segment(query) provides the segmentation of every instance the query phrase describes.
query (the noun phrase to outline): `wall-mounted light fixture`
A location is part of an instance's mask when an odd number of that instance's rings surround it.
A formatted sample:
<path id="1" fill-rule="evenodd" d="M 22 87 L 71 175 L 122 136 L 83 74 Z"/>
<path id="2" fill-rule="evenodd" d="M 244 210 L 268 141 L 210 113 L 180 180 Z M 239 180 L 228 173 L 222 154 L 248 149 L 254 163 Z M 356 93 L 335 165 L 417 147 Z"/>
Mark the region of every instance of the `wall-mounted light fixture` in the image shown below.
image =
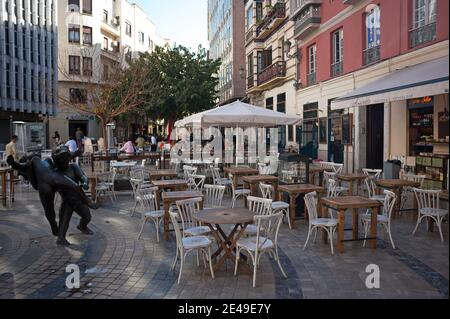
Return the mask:
<path id="1" fill-rule="evenodd" d="M 298 48 L 297 43 L 295 46 L 295 53 L 291 54 L 290 52 L 292 44 L 289 40 L 287 40 L 283 42 L 283 48 L 287 59 L 296 58 L 299 63 L 301 60 L 301 52 Z"/>

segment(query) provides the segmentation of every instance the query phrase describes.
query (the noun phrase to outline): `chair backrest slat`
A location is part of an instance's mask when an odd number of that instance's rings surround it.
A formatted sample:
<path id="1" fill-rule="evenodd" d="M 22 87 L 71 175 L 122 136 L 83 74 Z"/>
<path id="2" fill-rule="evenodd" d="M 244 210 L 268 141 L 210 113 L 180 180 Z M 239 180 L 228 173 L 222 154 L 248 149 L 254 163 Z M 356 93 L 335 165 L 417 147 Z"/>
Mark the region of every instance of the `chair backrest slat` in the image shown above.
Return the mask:
<path id="1" fill-rule="evenodd" d="M 206 184 L 204 185 L 205 195 L 205 204 L 207 207 L 214 208 L 221 207 L 222 205 L 223 196 L 225 191 L 226 187 L 221 185 L 214 185 Z"/>
<path id="2" fill-rule="evenodd" d="M 261 197 L 248 196 L 247 199 L 248 205 L 248 209 L 257 215 L 267 215 L 271 213 L 272 209 L 271 210 L 272 201 L 271 199 L 259 198 Z"/>
<path id="3" fill-rule="evenodd" d="M 195 227 L 199 225 L 199 222 L 193 217 L 200 209 L 200 203 L 204 200 L 201 198 L 194 198 L 190 199 L 182 200 L 175 202 L 178 209 L 179 218 L 182 220 L 183 230 L 189 228 Z M 184 231 L 183 234 L 184 237 Z"/>
<path id="4" fill-rule="evenodd" d="M 260 250 L 268 240 L 271 240 L 275 246 L 277 245 L 279 229 L 282 221 L 283 215 L 282 211 L 275 214 L 259 215 L 254 216 L 254 221 L 257 226 L 256 245 Z"/>
<path id="5" fill-rule="evenodd" d="M 264 183 L 261 183 L 259 184 L 263 199 L 264 198 L 273 200 L 273 194 L 274 190 L 272 185 Z"/>
<path id="6" fill-rule="evenodd" d="M 311 193 L 307 193 L 304 198 L 305 204 L 308 210 L 309 219 L 309 223 L 313 222 L 311 221 L 318 218 L 317 207 L 317 192 L 309 192 Z"/>
<path id="7" fill-rule="evenodd" d="M 416 188 L 413 188 L 417 201 L 418 205 L 418 209 L 429 208 L 435 209 L 440 207 L 439 204 L 439 196 L 441 191 L 439 190 L 428 190 Z"/>

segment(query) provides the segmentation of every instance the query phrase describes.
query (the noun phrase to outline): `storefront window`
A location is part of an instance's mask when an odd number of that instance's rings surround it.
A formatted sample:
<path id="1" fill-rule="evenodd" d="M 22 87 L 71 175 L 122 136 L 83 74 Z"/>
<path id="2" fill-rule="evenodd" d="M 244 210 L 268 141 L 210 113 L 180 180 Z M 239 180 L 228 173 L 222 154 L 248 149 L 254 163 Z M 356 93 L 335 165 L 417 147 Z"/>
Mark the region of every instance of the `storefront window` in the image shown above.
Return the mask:
<path id="1" fill-rule="evenodd" d="M 433 97 L 424 97 L 415 99 L 408 100 L 409 118 L 409 137 L 410 155 L 416 156 L 425 153 L 432 153 L 434 147 L 429 142 L 433 141 L 433 121 L 434 113 L 433 102 Z"/>

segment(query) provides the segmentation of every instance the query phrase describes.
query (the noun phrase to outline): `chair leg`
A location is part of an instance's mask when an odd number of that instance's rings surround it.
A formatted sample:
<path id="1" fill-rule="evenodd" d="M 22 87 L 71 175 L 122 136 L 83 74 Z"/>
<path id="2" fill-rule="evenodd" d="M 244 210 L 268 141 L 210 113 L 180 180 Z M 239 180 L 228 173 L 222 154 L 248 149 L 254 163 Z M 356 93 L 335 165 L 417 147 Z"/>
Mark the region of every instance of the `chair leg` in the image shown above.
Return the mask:
<path id="1" fill-rule="evenodd" d="M 416 232 L 420 223 L 421 223 L 422 217 L 422 215 L 421 217 L 419 212 L 417 222 L 415 227 L 412 233 L 412 235 L 415 235 Z"/>
<path id="2" fill-rule="evenodd" d="M 160 241 L 159 236 L 159 218 L 156 218 L 156 220 L 154 220 L 155 224 L 156 232 L 157 243 L 161 242 Z"/>
<path id="3" fill-rule="evenodd" d="M 143 231 L 144 227 L 145 226 L 147 222 L 147 218 L 144 217 L 144 218 L 140 231 L 138 235 L 138 238 L 137 239 L 139 240 Z"/>
<path id="4" fill-rule="evenodd" d="M 391 230 L 390 225 L 386 225 L 385 227 L 386 227 L 393 249 L 396 249 L 391 233 Z"/>
<path id="5" fill-rule="evenodd" d="M 331 250 L 332 255 L 334 255 L 333 239 L 333 229 L 329 229 L 328 235 L 329 235 L 330 244 Z"/>
<path id="6" fill-rule="evenodd" d="M 257 261 L 258 259 L 256 255 L 255 256 L 254 266 L 253 275 L 253 288 L 257 287 L 256 286 L 256 276 L 258 263 Z"/>
<path id="7" fill-rule="evenodd" d="M 176 250 L 176 255 L 171 267 L 171 270 L 174 270 L 177 262 L 178 260 L 178 255 L 179 251 L 178 253 L 178 247 Z"/>
<path id="8" fill-rule="evenodd" d="M 209 261 L 209 265 L 212 278 L 213 279 L 215 278 L 214 273 L 213 267 L 212 266 L 211 247 L 208 247 L 208 253 L 207 257 Z"/>
<path id="9" fill-rule="evenodd" d="M 311 226 L 308 230 L 307 238 L 304 245 L 303 249 L 304 251 L 306 247 L 309 240 L 312 229 L 311 230 Z"/>
<path id="10" fill-rule="evenodd" d="M 318 228 L 315 228 L 314 236 L 313 243 L 315 244 L 317 236 Z"/>
<path id="11" fill-rule="evenodd" d="M 238 264 L 240 257 L 240 250 L 241 249 L 237 248 L 236 253 L 235 266 L 234 273 L 235 277 L 237 274 Z"/>
<path id="12" fill-rule="evenodd" d="M 284 277 L 285 278 L 287 278 L 287 275 L 284 270 L 281 264 L 280 259 L 278 254 L 278 250 L 276 246 L 275 251 L 275 257 L 277 261 L 278 265 L 278 266 Z"/>
<path id="13" fill-rule="evenodd" d="M 442 220 L 439 219 L 439 216 L 436 222 L 438 229 L 440 234 L 441 242 L 444 242 L 442 230 L 441 225 Z"/>
<path id="14" fill-rule="evenodd" d="M 180 264 L 180 268 L 178 280 L 178 284 L 180 283 L 183 267 L 185 255 L 184 252 L 180 252 L 180 258 L 181 256 Z"/>

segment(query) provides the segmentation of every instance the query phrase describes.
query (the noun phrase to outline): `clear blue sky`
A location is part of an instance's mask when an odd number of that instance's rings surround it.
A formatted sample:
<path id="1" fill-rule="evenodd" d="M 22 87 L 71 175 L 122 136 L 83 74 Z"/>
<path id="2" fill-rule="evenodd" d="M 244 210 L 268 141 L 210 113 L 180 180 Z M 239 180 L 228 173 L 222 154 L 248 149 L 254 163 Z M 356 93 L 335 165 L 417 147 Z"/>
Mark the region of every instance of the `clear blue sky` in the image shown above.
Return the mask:
<path id="1" fill-rule="evenodd" d="M 149 18 L 156 24 L 157 32 L 163 37 L 169 38 L 174 43 L 186 46 L 195 51 L 200 43 L 202 46 L 208 48 L 207 33 L 207 0 L 128 0 L 135 3 L 145 10 Z"/>

